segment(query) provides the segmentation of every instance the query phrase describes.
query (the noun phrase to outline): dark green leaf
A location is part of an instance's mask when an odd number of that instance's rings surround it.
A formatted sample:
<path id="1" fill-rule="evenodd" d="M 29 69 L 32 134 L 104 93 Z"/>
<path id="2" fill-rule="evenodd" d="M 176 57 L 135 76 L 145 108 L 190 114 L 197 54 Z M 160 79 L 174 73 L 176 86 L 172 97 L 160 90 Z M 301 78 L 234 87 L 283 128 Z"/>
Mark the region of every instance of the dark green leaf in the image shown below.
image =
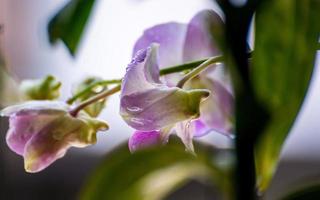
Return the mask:
<path id="1" fill-rule="evenodd" d="M 86 25 L 94 4 L 95 0 L 72 0 L 64 7 L 53 17 L 49 23 L 48 28 L 50 42 L 53 44 L 58 40 L 61 39 L 65 44 L 72 55 L 76 53 L 79 43 L 84 31 L 85 25 Z"/>
<path id="2" fill-rule="evenodd" d="M 314 66 L 316 50 L 319 37 L 320 28 L 319 24 L 320 14 L 320 0 L 303 0 L 305 1 L 293 0 L 289 1 L 283 0 L 266 1 L 256 15 L 256 30 L 252 72 L 253 85 L 258 98 L 265 105 L 271 116 L 266 128 L 256 147 L 256 164 L 258 183 L 261 190 L 266 189 L 274 173 L 282 146 L 299 111 L 307 90 Z"/>
<path id="3" fill-rule="evenodd" d="M 305 188 L 295 192 L 282 199 L 283 200 L 316 200 L 320 199 L 320 185 L 313 185 L 315 186 L 307 187 Z"/>
<path id="4" fill-rule="evenodd" d="M 139 151 L 133 154 L 129 154 L 127 144 L 121 146 L 106 157 L 90 179 L 81 195 L 81 199 L 85 200 L 100 199 L 125 200 L 125 199 L 136 200 L 158 200 L 163 198 L 171 192 L 184 184 L 191 179 L 199 179 L 205 181 L 218 187 L 224 192 L 229 191 L 226 195 L 231 195 L 229 179 L 226 170 L 221 170 L 225 167 L 220 161 L 220 166 L 215 164 L 213 160 L 218 159 L 210 156 L 217 156 L 217 152 L 215 153 L 205 148 L 198 147 L 199 152 L 197 158 L 186 152 L 182 144 L 175 143 L 160 147 Z M 230 157 L 226 156 L 222 159 L 230 159 Z"/>

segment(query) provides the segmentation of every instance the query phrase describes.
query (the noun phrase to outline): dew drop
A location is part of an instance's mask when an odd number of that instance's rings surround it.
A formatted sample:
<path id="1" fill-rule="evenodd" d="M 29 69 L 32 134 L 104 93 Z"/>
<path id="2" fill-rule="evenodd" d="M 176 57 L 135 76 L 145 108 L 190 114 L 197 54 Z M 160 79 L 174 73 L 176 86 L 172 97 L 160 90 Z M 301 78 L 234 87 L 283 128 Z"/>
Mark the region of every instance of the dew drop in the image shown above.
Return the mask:
<path id="1" fill-rule="evenodd" d="M 144 120 L 140 118 L 131 118 L 130 121 L 136 124 L 143 126 L 144 124 Z"/>
<path id="2" fill-rule="evenodd" d="M 131 106 L 133 107 L 127 107 L 126 109 L 131 112 L 139 112 L 143 110 L 142 108 L 135 106 Z"/>
<path id="3" fill-rule="evenodd" d="M 100 85 L 101 86 L 97 86 L 92 89 L 94 91 L 92 92 L 98 93 L 102 92 L 104 89 L 104 87 Z"/>

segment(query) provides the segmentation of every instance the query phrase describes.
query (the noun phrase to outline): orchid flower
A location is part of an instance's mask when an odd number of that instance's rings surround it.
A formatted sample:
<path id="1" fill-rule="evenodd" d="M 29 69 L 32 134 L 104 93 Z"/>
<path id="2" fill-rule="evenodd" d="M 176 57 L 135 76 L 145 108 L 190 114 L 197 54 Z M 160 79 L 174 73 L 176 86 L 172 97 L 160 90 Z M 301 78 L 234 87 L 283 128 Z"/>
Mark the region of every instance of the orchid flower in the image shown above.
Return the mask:
<path id="1" fill-rule="evenodd" d="M 212 11 L 206 10 L 199 13 L 187 24 L 174 23 L 174 22 L 157 25 L 145 31 L 143 35 L 135 44 L 133 52 L 134 56 L 132 61 L 129 65 L 122 84 L 121 97 L 120 113 L 126 123 L 137 130 L 129 140 L 129 147 L 132 152 L 138 149 L 138 148 L 166 142 L 170 133 L 175 132 L 182 140 L 188 150 L 193 152 L 192 137 L 202 136 L 213 130 L 226 134 L 231 134 L 233 130 L 233 97 L 229 79 L 222 64 L 213 67 L 203 71 L 196 77 L 189 81 L 181 88 L 176 87 L 177 83 L 184 76 L 181 74 L 171 74 L 160 78 L 159 68 L 175 65 L 219 55 L 220 54 L 216 43 L 209 32 L 211 29 L 218 28 L 223 23 L 219 16 Z"/>
<path id="2" fill-rule="evenodd" d="M 37 172 L 42 170 L 58 159 L 64 156 L 67 151 L 70 147 L 84 147 L 96 143 L 96 132 L 100 130 L 104 130 L 108 129 L 108 125 L 105 122 L 92 118 L 83 111 L 79 112 L 76 117 L 71 116 L 68 111 L 70 107 L 66 104 L 58 101 L 30 101 L 22 104 L 8 107 L 1 111 L 0 115 L 9 117 L 9 129 L 6 136 L 6 140 L 9 147 L 12 151 L 24 157 L 24 164 L 26 172 Z"/>

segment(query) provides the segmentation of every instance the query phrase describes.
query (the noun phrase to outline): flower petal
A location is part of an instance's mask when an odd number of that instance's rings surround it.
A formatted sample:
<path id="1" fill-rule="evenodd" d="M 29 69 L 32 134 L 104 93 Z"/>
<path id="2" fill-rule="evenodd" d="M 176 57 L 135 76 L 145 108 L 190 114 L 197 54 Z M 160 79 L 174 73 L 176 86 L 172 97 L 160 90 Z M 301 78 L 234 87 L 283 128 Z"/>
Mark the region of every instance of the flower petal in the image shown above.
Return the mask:
<path id="1" fill-rule="evenodd" d="M 153 43 L 157 43 L 160 45 L 159 56 L 159 62 L 160 68 L 175 65 L 182 63 L 182 57 L 184 42 L 187 26 L 183 24 L 172 22 L 169 23 L 159 24 L 144 31 L 143 35 L 138 39 L 134 47 L 133 55 L 137 54 L 137 51 L 141 49 L 145 49 Z"/>
<path id="2" fill-rule="evenodd" d="M 168 23 L 160 24 L 145 30 L 143 35 L 138 39 L 134 47 L 134 54 L 141 49 L 145 49 L 153 43 L 159 44 L 159 57 L 158 61 L 159 65 L 159 68 L 163 68 L 176 65 L 182 64 L 183 60 L 183 49 L 187 27 L 186 24 L 177 23 L 173 22 Z M 174 74 L 166 75 L 163 79 L 168 86 L 175 86 L 176 84 L 182 77 L 179 73 Z"/>
<path id="3" fill-rule="evenodd" d="M 190 122 L 190 126 L 192 130 L 194 138 L 195 137 L 201 137 L 206 135 L 212 131 L 213 129 L 205 124 L 202 120 L 198 119 L 194 120 Z"/>
<path id="4" fill-rule="evenodd" d="M 230 92 L 221 84 L 219 82 L 209 78 L 202 78 L 206 86 L 212 93 L 200 106 L 200 118 L 204 124 L 213 129 L 224 134 L 231 134 L 233 131 L 233 123 L 234 109 L 233 111 L 234 105 L 234 98 Z"/>
<path id="5" fill-rule="evenodd" d="M 140 49 L 134 57 L 131 62 L 128 66 L 125 76 L 122 82 L 121 97 L 129 94 L 138 92 L 143 90 L 152 89 L 156 87 L 156 85 L 161 84 L 159 78 L 158 55 L 157 56 L 158 44 L 153 44 L 146 49 Z"/>
<path id="6" fill-rule="evenodd" d="M 9 116 L 16 113 L 20 113 L 20 114 L 24 113 L 28 114 L 32 113 L 36 114 L 49 113 L 66 112 L 67 108 L 68 110 L 68 105 L 62 102 L 58 101 L 30 101 L 11 106 L 8 107 L 0 111 L 0 116 Z"/>
<path id="7" fill-rule="evenodd" d="M 37 172 L 42 170 L 58 159 L 64 156 L 66 152 L 71 146 L 78 147 L 84 147 L 96 143 L 96 132 L 100 130 L 104 130 L 108 127 L 104 122 L 93 119 L 83 112 L 82 111 L 79 118 L 74 118 L 67 114 L 56 119 L 45 127 L 37 134 L 30 139 L 25 146 L 24 152 L 25 168 L 27 172 Z"/>
<path id="8" fill-rule="evenodd" d="M 176 124 L 175 129 L 177 135 L 181 140 L 184 144 L 186 148 L 187 151 L 194 154 L 193 137 L 194 132 L 193 132 L 191 127 L 190 126 L 190 120 L 187 120 Z"/>
<path id="9" fill-rule="evenodd" d="M 195 90 L 187 91 L 177 88 L 157 88 L 138 93 L 136 93 L 122 97 L 121 102 L 121 115 L 126 122 L 132 127 L 139 130 L 149 131 L 152 130 L 157 130 L 172 124 L 191 118 L 196 117 L 199 113 L 199 105 L 201 101 L 209 95 L 208 91 L 199 89 Z"/>
<path id="10" fill-rule="evenodd" d="M 160 131 L 146 131 L 148 132 L 140 131 L 135 131 L 133 135 L 130 138 L 128 144 L 130 152 L 134 152 L 138 150 L 153 146 L 158 145 L 159 145 L 162 143 L 161 139 L 161 135 Z"/>
<path id="11" fill-rule="evenodd" d="M 188 25 L 183 50 L 183 61 L 186 62 L 197 60 L 204 58 L 215 56 L 220 54 L 217 41 L 212 37 L 212 35 L 216 36 L 215 38 L 219 38 L 222 33 L 222 27 L 223 22 L 217 13 L 212 10 L 205 10 L 200 12 L 195 16 L 191 20 Z"/>
<path id="12" fill-rule="evenodd" d="M 209 91 L 200 89 L 186 91 L 176 87 L 168 87 L 159 81 L 159 71 L 157 63 L 157 46 L 153 45 L 146 50 L 139 51 L 129 66 L 122 85 L 120 113 L 124 120 L 132 127 L 136 129 L 146 131 L 157 130 L 175 123 L 181 121 L 197 116 L 199 113 L 199 105 L 201 101 L 209 95 Z"/>
<path id="13" fill-rule="evenodd" d="M 20 155 L 23 155 L 25 145 L 30 138 L 34 135 L 38 133 L 42 128 L 55 119 L 66 113 L 66 109 L 67 105 L 61 102 L 49 101 L 31 101 L 28 102 L 8 107 L 1 111 L 0 115 L 5 116 L 9 116 L 9 129 L 6 138 L 7 143 L 10 149 Z"/>
<path id="14" fill-rule="evenodd" d="M 9 128 L 8 132 L 6 136 L 6 140 L 8 145 L 11 150 L 20 155 L 23 155 L 24 151 L 25 145 L 31 137 L 32 137 L 45 127 L 46 125 L 60 116 L 61 116 L 61 113 L 49 114 L 31 114 L 23 113 L 21 114 L 16 114 L 10 117 L 9 120 Z"/>

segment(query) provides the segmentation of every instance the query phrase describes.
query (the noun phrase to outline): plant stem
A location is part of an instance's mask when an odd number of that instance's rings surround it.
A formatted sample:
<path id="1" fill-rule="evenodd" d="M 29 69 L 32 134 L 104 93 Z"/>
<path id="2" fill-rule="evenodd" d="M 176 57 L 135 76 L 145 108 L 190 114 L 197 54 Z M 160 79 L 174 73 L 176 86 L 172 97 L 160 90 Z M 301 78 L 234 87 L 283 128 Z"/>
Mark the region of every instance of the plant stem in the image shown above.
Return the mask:
<path id="1" fill-rule="evenodd" d="M 90 85 L 86 88 L 83 90 L 77 93 L 73 96 L 67 100 L 68 105 L 69 104 L 71 104 L 75 101 L 80 97 L 86 94 L 92 90 L 94 88 L 98 86 L 104 86 L 112 84 L 117 84 L 121 83 L 121 79 L 116 79 L 112 80 L 106 80 L 94 82 L 94 83 Z"/>
<path id="2" fill-rule="evenodd" d="M 70 115 L 75 117 L 76 115 L 77 117 L 78 112 L 87 106 L 95 102 L 105 98 L 115 93 L 116 93 L 121 90 L 121 86 L 120 84 L 109 90 L 105 91 L 82 102 L 73 109 L 69 111 Z"/>
<path id="3" fill-rule="evenodd" d="M 248 31 L 258 4 L 262 2 L 262 0 L 247 0 L 245 4 L 241 6 L 236 6 L 229 0 L 217 1 L 225 15 L 225 23 L 224 27 L 225 33 L 225 46 L 226 63 L 230 68 L 235 96 L 235 130 L 236 134 L 235 145 L 236 156 L 235 173 L 235 187 L 236 189 L 235 200 L 257 200 L 254 148 L 255 143 L 263 128 L 260 123 L 264 118 L 259 116 L 265 114 L 260 108 L 256 98 L 251 80 L 249 63 L 247 54 L 248 48 L 247 37 L 248 39 Z"/>
<path id="4" fill-rule="evenodd" d="M 193 78 L 198 75 L 201 71 L 205 69 L 209 66 L 215 63 L 220 62 L 224 59 L 223 58 L 222 56 L 216 56 L 218 57 L 213 57 L 208 59 L 197 67 L 192 70 L 192 71 L 187 74 L 178 82 L 177 87 L 182 88 L 185 83 L 189 80 Z"/>
<path id="5" fill-rule="evenodd" d="M 165 68 L 160 70 L 160 74 L 161 76 L 164 75 L 170 74 L 183 71 L 191 69 L 193 69 L 209 59 L 211 58 L 207 58 L 205 59 L 204 59 L 196 61 L 189 62 L 181 65 L 178 65 Z"/>

